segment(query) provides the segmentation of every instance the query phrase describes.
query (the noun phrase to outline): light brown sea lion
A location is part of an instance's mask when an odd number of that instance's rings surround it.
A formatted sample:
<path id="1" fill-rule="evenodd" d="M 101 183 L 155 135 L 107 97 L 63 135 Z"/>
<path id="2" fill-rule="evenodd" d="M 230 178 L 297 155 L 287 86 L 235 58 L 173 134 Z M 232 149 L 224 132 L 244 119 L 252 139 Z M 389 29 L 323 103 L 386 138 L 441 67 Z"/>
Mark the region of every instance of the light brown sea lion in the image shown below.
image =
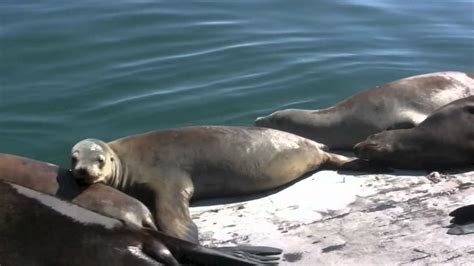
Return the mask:
<path id="1" fill-rule="evenodd" d="M 452 167 L 469 167 L 474 165 L 474 95 L 466 98 L 455 101 L 443 107 L 436 111 L 416 127 L 409 129 L 402 129 L 385 131 L 371 136 L 359 143 L 354 148 L 355 152 L 358 157 L 383 163 L 396 168 L 419 169 L 428 169 L 433 170 Z"/>
<path id="2" fill-rule="evenodd" d="M 474 73 L 452 72 L 438 72 L 405 78 L 354 95 L 329 108 L 317 110 L 288 109 L 275 112 L 265 117 L 258 118 L 255 122 L 256 126 L 272 128 L 290 132 L 316 141 L 325 144 L 331 149 L 351 150 L 355 144 L 365 139 L 371 135 L 389 129 L 410 128 L 418 124 L 434 111 L 444 105 L 455 100 L 469 96 L 474 95 Z"/>
<path id="3" fill-rule="evenodd" d="M 95 184 L 86 188 L 78 186 L 71 176 L 68 170 L 60 168 L 56 165 L 18 156 L 6 154 L 0 154 L 0 180 L 20 185 L 41 192 L 69 200 L 80 206 L 123 221 L 141 227 L 155 228 L 154 219 L 148 209 L 139 201 L 103 184 Z"/>
<path id="4" fill-rule="evenodd" d="M 195 264 L 202 265 L 252 265 L 277 264 L 278 256 L 274 257 L 254 255 L 246 252 L 230 253 L 204 247 L 182 240 L 171 237 L 157 231 L 128 226 L 116 219 L 104 216 L 60 199 L 19 185 L 7 183 L 0 180 L 0 265 L 5 266 L 28 265 L 42 266 L 57 265 L 122 265 L 126 266 L 133 265 L 141 266 Z M 266 248 L 263 252 L 274 253 L 276 249 Z"/>
<path id="5" fill-rule="evenodd" d="M 250 127 L 200 126 L 151 132 L 115 140 L 107 144 L 97 139 L 86 139 L 76 144 L 71 150 L 71 168 L 74 176 L 79 182 L 92 183 L 103 182 L 139 199 L 153 211 L 159 228 L 170 235 L 198 243 L 197 229 L 190 216 L 188 208 L 191 197 L 195 200 L 215 197 L 234 196 L 256 193 L 273 189 L 293 181 L 304 174 L 322 167 L 336 169 L 358 170 L 369 169 L 364 161 L 325 152 L 323 145 L 289 133 L 271 129 Z"/>

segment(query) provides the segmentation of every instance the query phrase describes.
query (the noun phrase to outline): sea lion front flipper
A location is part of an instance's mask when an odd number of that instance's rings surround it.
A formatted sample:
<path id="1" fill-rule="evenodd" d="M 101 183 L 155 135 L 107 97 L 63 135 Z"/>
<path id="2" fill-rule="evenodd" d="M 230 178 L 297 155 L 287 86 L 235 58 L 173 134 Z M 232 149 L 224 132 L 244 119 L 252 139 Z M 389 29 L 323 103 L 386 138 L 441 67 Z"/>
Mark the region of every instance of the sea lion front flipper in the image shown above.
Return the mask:
<path id="1" fill-rule="evenodd" d="M 387 127 L 386 130 L 403 129 L 407 129 L 415 127 L 428 117 L 427 116 L 427 115 L 422 113 L 410 110 L 406 110 L 401 112 L 397 121 L 394 121 L 393 124 Z"/>
<path id="2" fill-rule="evenodd" d="M 155 213 L 154 212 L 156 222 L 160 230 L 174 237 L 194 243 L 199 243 L 197 226 L 195 224 L 192 220 L 189 211 L 189 202 L 194 192 L 194 188 L 191 180 L 188 174 L 180 171 L 168 171 L 166 180 L 158 184 L 154 185 Z"/>

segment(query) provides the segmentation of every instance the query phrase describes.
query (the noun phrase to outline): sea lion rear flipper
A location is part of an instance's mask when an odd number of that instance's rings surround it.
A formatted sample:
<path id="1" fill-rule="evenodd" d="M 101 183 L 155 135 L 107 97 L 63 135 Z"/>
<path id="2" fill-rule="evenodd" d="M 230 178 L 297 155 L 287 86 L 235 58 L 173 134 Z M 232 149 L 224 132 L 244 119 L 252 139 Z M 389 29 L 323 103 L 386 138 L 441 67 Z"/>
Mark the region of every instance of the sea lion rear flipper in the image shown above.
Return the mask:
<path id="1" fill-rule="evenodd" d="M 326 153 L 327 158 L 321 166 L 322 169 L 336 170 L 357 171 L 384 173 L 391 172 L 391 170 L 385 166 L 371 161 L 366 161 L 358 158 L 348 157 L 336 154 L 330 153 Z"/>
<path id="2" fill-rule="evenodd" d="M 256 262 L 259 264 L 272 264 L 276 263 L 280 258 L 279 254 L 283 253 L 281 249 L 269 247 L 261 246 L 237 246 L 233 247 L 219 247 L 213 248 L 226 253 L 230 255 L 238 257 L 242 259 L 248 260 L 250 262 Z"/>
<path id="3" fill-rule="evenodd" d="M 166 265 L 180 265 L 180 264 L 166 246 L 162 243 L 153 239 L 144 243 L 143 248 L 142 248 L 144 253 L 150 257 Z"/>
<path id="4" fill-rule="evenodd" d="M 238 247 L 210 248 L 183 240 L 175 238 L 158 231 L 149 232 L 156 236 L 171 252 L 176 259 L 181 263 L 185 264 L 190 263 L 208 265 L 210 264 L 215 265 L 273 265 L 277 264 L 280 258 L 281 250 L 276 248 L 268 247 L 254 247 L 250 246 Z M 263 254 L 276 255 L 278 256 L 268 256 Z"/>
<path id="5" fill-rule="evenodd" d="M 187 174 L 174 172 L 171 176 L 173 178 L 168 178 L 164 183 L 154 186 L 155 195 L 155 220 L 160 230 L 171 236 L 194 243 L 199 243 L 198 236 L 198 231 L 197 227 L 191 218 L 189 211 L 189 202 L 194 190 L 191 180 Z"/>
<path id="6" fill-rule="evenodd" d="M 233 247 L 216 247 L 218 250 L 227 252 L 228 251 L 241 251 L 252 254 L 268 256 L 269 255 L 279 255 L 283 252 L 282 251 L 281 249 L 265 246 L 237 246 Z"/>

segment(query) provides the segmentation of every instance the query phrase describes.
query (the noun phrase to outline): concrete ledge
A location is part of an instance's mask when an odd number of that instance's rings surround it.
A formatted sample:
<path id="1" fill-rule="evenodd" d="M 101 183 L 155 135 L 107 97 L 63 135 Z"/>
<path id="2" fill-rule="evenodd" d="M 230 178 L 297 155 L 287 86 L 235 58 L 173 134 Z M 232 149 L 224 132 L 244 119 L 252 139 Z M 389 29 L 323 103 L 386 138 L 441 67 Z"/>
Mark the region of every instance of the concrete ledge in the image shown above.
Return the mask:
<path id="1" fill-rule="evenodd" d="M 448 213 L 458 207 L 474 203 L 474 172 L 452 175 L 440 175 L 436 173 L 426 176 L 421 172 L 398 172 L 387 175 L 358 175 L 339 174 L 333 171 L 320 171 L 276 193 L 260 198 L 237 203 L 192 207 L 191 214 L 199 229 L 202 243 L 209 246 L 232 244 L 268 245 L 284 249 L 282 264 L 308 265 L 379 264 L 397 265 L 402 264 L 424 264 L 429 263 L 468 264 L 474 260 L 474 235 L 455 236 L 446 234 L 449 221 Z"/>

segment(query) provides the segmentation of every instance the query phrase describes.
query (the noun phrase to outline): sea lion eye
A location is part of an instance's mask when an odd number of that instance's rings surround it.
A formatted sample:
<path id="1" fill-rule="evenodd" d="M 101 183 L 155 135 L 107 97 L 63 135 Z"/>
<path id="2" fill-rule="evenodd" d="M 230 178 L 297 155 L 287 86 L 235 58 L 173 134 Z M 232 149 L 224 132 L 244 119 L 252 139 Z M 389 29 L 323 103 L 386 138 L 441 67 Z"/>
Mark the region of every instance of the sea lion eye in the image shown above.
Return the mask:
<path id="1" fill-rule="evenodd" d="M 99 168 L 101 168 L 101 169 L 105 166 L 106 162 L 106 160 L 105 156 L 101 154 L 101 156 L 100 154 L 97 158 L 97 160 L 99 164 Z"/>
<path id="2" fill-rule="evenodd" d="M 99 156 L 97 159 L 100 164 L 103 165 L 105 162 L 105 158 L 103 156 Z"/>
<path id="3" fill-rule="evenodd" d="M 280 126 L 281 125 L 283 124 L 285 120 L 283 116 L 279 115 L 275 116 L 273 120 L 275 124 Z"/>
<path id="4" fill-rule="evenodd" d="M 78 159 L 76 155 L 72 155 L 71 158 L 71 163 L 75 165 L 77 163 Z"/>

